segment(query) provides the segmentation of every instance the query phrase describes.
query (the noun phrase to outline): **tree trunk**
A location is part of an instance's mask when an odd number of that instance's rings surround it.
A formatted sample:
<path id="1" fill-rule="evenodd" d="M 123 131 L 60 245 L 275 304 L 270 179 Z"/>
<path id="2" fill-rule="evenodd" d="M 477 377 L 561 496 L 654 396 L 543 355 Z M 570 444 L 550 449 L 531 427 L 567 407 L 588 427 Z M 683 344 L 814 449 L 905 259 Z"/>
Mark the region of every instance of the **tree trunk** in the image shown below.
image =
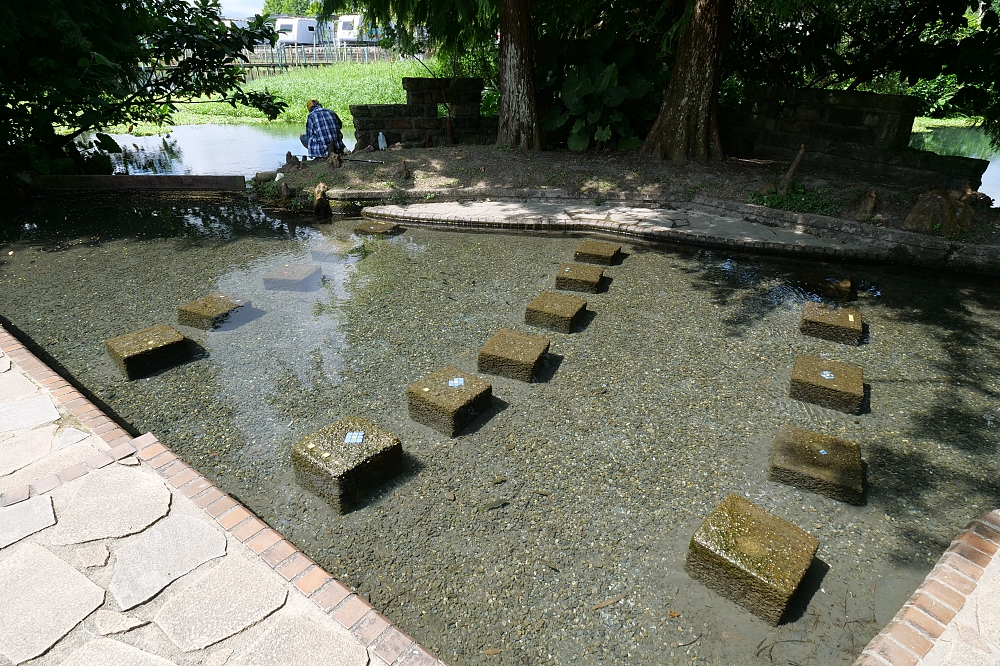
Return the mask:
<path id="1" fill-rule="evenodd" d="M 723 155 L 717 127 L 717 97 L 720 80 L 722 56 L 729 37 L 734 9 L 734 0 L 688 0 L 687 15 L 690 20 L 681 35 L 670 81 L 658 116 L 642 147 L 642 153 L 652 153 L 658 144 L 662 146 L 663 154 L 678 163 L 691 159 L 706 161 L 710 158 L 722 159 Z"/>
<path id="2" fill-rule="evenodd" d="M 534 86 L 532 48 L 532 37 L 530 21 L 530 0 L 501 0 L 500 30 L 499 77 L 500 99 L 498 137 L 497 142 L 501 147 L 534 150 L 541 150 L 540 126 L 537 115 Z"/>

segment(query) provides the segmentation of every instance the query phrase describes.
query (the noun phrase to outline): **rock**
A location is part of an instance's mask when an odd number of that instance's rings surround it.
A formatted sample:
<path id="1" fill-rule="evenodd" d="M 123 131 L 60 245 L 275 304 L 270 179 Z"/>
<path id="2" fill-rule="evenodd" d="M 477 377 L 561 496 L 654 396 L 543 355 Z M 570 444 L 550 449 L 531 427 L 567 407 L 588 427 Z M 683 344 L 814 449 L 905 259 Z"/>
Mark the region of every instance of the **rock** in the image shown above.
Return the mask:
<path id="1" fill-rule="evenodd" d="M 212 330 L 227 322 L 231 315 L 241 308 L 250 305 L 249 301 L 237 298 L 221 293 L 215 293 L 178 307 L 178 323 L 184 325 L 205 330 Z"/>
<path id="2" fill-rule="evenodd" d="M 854 213 L 855 218 L 859 220 L 867 220 L 872 216 L 879 203 L 876 191 L 873 188 L 863 195 Z"/>
<path id="3" fill-rule="evenodd" d="M 393 235 L 399 232 L 401 228 L 398 224 L 372 220 L 360 224 L 354 227 L 353 232 L 360 236 L 364 236 L 368 235 L 375 236 Z"/>
<path id="4" fill-rule="evenodd" d="M 277 176 L 278 171 L 265 171 L 261 172 L 257 172 L 252 179 L 255 183 L 262 184 L 274 181 Z"/>
<path id="5" fill-rule="evenodd" d="M 777 433 L 771 453 L 768 478 L 772 481 L 789 485 L 820 494 L 845 503 L 860 505 L 863 500 L 863 470 L 859 446 L 852 442 L 786 425 Z"/>
<path id="6" fill-rule="evenodd" d="M 50 495 L 34 497 L 7 507 L 0 508 L 0 550 L 30 535 L 40 531 L 55 524 L 55 516 Z"/>
<path id="7" fill-rule="evenodd" d="M 104 603 L 105 591 L 44 547 L 30 542 L 17 546 L 0 564 L 0 597 L 3 601 L 3 620 L 0 624 L 0 653 L 15 665 L 41 655 Z"/>
<path id="8" fill-rule="evenodd" d="M 312 265 L 286 264 L 271 271 L 263 276 L 264 287 L 268 290 L 283 291 L 312 291 L 319 288 L 322 278 L 322 267 Z"/>
<path id="9" fill-rule="evenodd" d="M 598 292 L 603 275 L 603 269 L 594 266 L 572 263 L 562 264 L 556 275 L 555 282 L 556 289 L 593 293 Z"/>
<path id="10" fill-rule="evenodd" d="M 105 344 L 108 354 L 128 380 L 134 380 L 187 361 L 191 358 L 191 352 L 186 340 L 181 333 L 169 326 L 159 325 L 106 340 Z"/>
<path id="11" fill-rule="evenodd" d="M 280 190 L 282 201 L 286 204 L 290 202 L 292 198 L 292 194 L 290 188 L 286 182 L 281 182 Z"/>
<path id="12" fill-rule="evenodd" d="M 343 164 L 342 158 L 339 154 L 335 153 L 331 153 L 327 159 L 326 164 L 332 168 L 341 168 Z"/>
<path id="13" fill-rule="evenodd" d="M 294 155 L 288 150 L 285 157 L 285 166 L 299 166 L 300 162 L 299 158 Z"/>
<path id="14" fill-rule="evenodd" d="M 739 496 L 731 493 L 706 519 L 691 538 L 684 569 L 693 577 L 772 625 L 778 624 L 811 564 L 818 549 L 818 540 L 800 528 Z"/>
<path id="15" fill-rule="evenodd" d="M 861 343 L 863 335 L 863 324 L 860 310 L 837 307 L 831 307 L 827 305 L 813 302 L 807 302 L 804 306 L 800 326 L 801 333 L 815 337 L 845 344 L 856 345 Z"/>
<path id="16" fill-rule="evenodd" d="M 183 515 L 171 515 L 130 540 L 117 550 L 115 570 L 107 589 L 114 597 L 123 611 L 128 610 L 152 598 L 172 582 L 210 560 L 224 555 L 226 551 L 226 540 L 224 535 L 210 525 L 197 518 Z"/>
<path id="17" fill-rule="evenodd" d="M 543 292 L 527 306 L 525 314 L 525 323 L 531 325 L 550 329 L 558 332 L 571 333 L 581 319 L 586 309 L 587 302 L 579 298 L 554 292 Z"/>
<path id="18" fill-rule="evenodd" d="M 312 192 L 313 196 L 313 212 L 317 215 L 330 215 L 331 210 L 329 201 L 326 196 L 326 192 L 328 188 L 325 183 L 319 182 L 314 188 Z"/>
<path id="19" fill-rule="evenodd" d="M 394 151 L 399 150 L 403 150 L 404 148 L 403 144 L 401 142 L 397 142 L 391 145 L 390 145 L 388 149 Z"/>
<path id="20" fill-rule="evenodd" d="M 596 264 L 610 265 L 619 257 L 621 249 L 621 245 L 613 243 L 590 240 L 586 240 L 579 245 L 574 253 L 574 261 Z"/>
<path id="21" fill-rule="evenodd" d="M 291 456 L 296 479 L 301 486 L 323 498 L 340 513 L 346 513 L 366 496 L 402 470 L 402 448 L 400 440 L 396 436 L 365 419 L 358 417 L 347 417 L 304 438 L 292 445 Z"/>
<path id="22" fill-rule="evenodd" d="M 541 364 L 544 356 L 548 350 L 551 341 L 544 337 L 519 333 L 509 329 L 501 329 L 487 341 L 478 356 L 478 370 L 484 373 L 502 376 L 526 382 L 530 382 Z"/>
<path id="23" fill-rule="evenodd" d="M 962 233 L 970 229 L 974 222 L 974 213 L 968 204 L 954 200 L 945 190 L 934 190 L 921 195 L 901 226 L 905 230 L 928 234 L 933 233 L 939 233 L 945 236 L 950 236 Z"/>
<path id="24" fill-rule="evenodd" d="M 445 367 L 410 385 L 407 389 L 407 402 L 410 418 L 450 437 L 454 437 L 467 425 L 492 405 L 492 387 L 490 383 L 477 377 L 463 373 L 450 365 Z"/>
<path id="25" fill-rule="evenodd" d="M 836 276 L 825 273 L 805 273 L 799 281 L 800 286 L 807 291 L 835 301 L 850 301 L 855 299 L 857 294 L 855 284 L 850 276 Z"/>
<path id="26" fill-rule="evenodd" d="M 791 398 L 852 414 L 860 414 L 864 398 L 863 371 L 859 368 L 809 355 L 798 355 L 792 373 L 789 394 Z"/>
<path id="27" fill-rule="evenodd" d="M 987 195 L 977 191 L 973 191 L 967 183 L 962 190 L 957 190 L 949 191 L 949 195 L 956 200 L 974 207 L 990 208 L 993 203 L 993 199 Z"/>
<path id="28" fill-rule="evenodd" d="M 353 151 L 356 153 L 370 153 L 375 152 L 376 149 L 370 144 L 364 146 L 364 148 L 357 150 Z"/>
<path id="29" fill-rule="evenodd" d="M 103 610 L 99 610 L 95 615 L 95 625 L 98 633 L 104 636 L 128 632 L 132 629 L 148 624 L 149 621 L 131 617 L 119 612 Z"/>
<path id="30" fill-rule="evenodd" d="M 412 174 L 409 169 L 405 159 L 404 159 L 392 170 L 391 174 L 393 179 L 401 181 L 409 180 Z"/>

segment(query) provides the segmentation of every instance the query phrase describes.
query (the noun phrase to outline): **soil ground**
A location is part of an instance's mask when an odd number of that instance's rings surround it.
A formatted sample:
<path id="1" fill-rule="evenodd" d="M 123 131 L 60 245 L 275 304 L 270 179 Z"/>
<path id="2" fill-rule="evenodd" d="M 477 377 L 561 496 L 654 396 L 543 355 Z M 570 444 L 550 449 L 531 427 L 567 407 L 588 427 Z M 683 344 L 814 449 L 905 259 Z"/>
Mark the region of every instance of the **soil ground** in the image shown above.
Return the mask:
<path id="1" fill-rule="evenodd" d="M 514 152 L 491 146 L 468 145 L 356 154 L 351 159 L 380 160 L 383 164 L 350 161 L 336 169 L 322 160 L 283 167 L 290 190 L 295 193 L 323 182 L 331 189 L 398 189 L 400 198 L 415 190 L 422 191 L 443 188 L 503 188 L 557 190 L 599 202 L 619 193 L 633 193 L 668 201 L 687 201 L 700 194 L 744 203 L 781 179 L 790 164 L 782 161 L 730 158 L 723 162 L 677 164 L 640 157 L 637 152 L 577 153 L 568 151 Z M 918 178 L 878 177 L 846 170 L 836 171 L 809 163 L 807 156 L 795 175 L 801 189 L 789 209 L 859 220 L 855 212 L 865 192 L 875 189 L 879 203 L 869 221 L 878 226 L 899 227 L 920 195 L 934 187 Z M 983 243 L 1000 243 L 1000 209 L 978 209 L 975 224 L 960 240 Z M 277 183 L 258 188 L 263 197 L 280 201 Z M 400 163 L 405 160 L 410 177 L 402 177 Z"/>

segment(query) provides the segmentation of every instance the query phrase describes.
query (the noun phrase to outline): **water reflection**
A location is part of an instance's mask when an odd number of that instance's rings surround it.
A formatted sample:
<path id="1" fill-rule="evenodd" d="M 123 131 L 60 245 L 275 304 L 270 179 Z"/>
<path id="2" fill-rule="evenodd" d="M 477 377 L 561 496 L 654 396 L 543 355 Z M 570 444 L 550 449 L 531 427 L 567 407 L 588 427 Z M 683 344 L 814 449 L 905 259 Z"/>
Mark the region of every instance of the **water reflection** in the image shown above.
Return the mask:
<path id="1" fill-rule="evenodd" d="M 929 132 L 913 133 L 910 140 L 910 147 L 933 152 L 943 155 L 952 155 L 970 157 L 990 160 L 991 164 L 983 176 L 979 190 L 1000 202 L 1000 154 L 991 146 L 989 138 L 980 127 L 938 127 Z"/>

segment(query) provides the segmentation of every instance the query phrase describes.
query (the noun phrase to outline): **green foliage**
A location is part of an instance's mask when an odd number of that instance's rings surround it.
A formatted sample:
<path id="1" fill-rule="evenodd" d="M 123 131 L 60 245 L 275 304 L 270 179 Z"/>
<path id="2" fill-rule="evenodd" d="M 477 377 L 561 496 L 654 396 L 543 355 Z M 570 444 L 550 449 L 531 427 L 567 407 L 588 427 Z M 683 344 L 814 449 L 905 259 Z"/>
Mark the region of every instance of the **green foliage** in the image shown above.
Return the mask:
<path id="1" fill-rule="evenodd" d="M 311 17 L 317 16 L 320 12 L 322 7 L 318 0 L 265 0 L 262 11 L 264 14 L 277 15 L 281 14 L 290 16 Z"/>
<path id="2" fill-rule="evenodd" d="M 259 15 L 245 29 L 222 24 L 218 0 L 113 0 L 41 0 L 31 3 L 6 3 L 0 36 L 0 168 L 6 171 L 30 168 L 43 172 L 83 169 L 85 160 L 72 141 L 88 130 L 137 121 L 167 122 L 178 101 L 205 96 L 217 96 L 232 104 L 242 102 L 275 116 L 283 105 L 266 93 L 243 91 L 240 68 L 230 66 L 244 58 L 242 51 L 258 42 L 276 39 L 272 29 Z M 107 151 L 113 142 L 106 136 L 96 144 Z"/>
<path id="3" fill-rule="evenodd" d="M 783 195 L 775 193 L 768 194 L 753 192 L 748 196 L 748 202 L 774 208 L 795 212 L 810 213 L 834 216 L 840 214 L 840 209 L 835 203 L 818 191 L 808 190 L 800 183 L 796 183 L 791 186 L 789 193 Z"/>
<path id="4" fill-rule="evenodd" d="M 558 61 L 547 77 L 547 87 L 555 89 L 554 102 L 542 119 L 542 130 L 553 131 L 569 125 L 567 144 L 571 150 L 580 151 L 587 149 L 593 143 L 598 147 L 615 147 L 625 150 L 638 148 L 643 141 L 636 133 L 633 122 L 655 118 L 656 101 L 662 92 L 662 81 L 651 81 L 647 76 L 651 68 L 634 65 L 636 48 L 625 45 L 615 45 L 613 33 L 604 33 L 591 41 L 587 50 L 589 59 L 585 65 L 559 65 Z"/>

